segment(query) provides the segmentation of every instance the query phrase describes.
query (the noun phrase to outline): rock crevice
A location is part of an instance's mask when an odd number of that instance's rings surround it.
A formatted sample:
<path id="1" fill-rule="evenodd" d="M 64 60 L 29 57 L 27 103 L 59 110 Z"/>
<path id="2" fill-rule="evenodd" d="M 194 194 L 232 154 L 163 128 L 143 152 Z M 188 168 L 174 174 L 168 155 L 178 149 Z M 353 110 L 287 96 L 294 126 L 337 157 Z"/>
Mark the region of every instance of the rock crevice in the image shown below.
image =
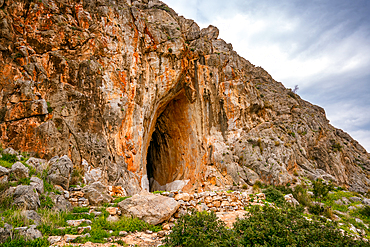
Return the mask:
<path id="1" fill-rule="evenodd" d="M 307 102 L 275 80 L 262 68 L 253 65 L 234 51 L 232 45 L 218 38 L 218 29 L 213 26 L 202 29 L 193 21 L 177 15 L 170 7 L 157 0 L 107 3 L 100 1 L 76 1 L 44 0 L 40 2 L 29 2 L 21 0 L 4 1 L 0 15 L 0 101 L 0 141 L 3 146 L 35 153 L 46 159 L 67 154 L 73 165 L 82 167 L 84 160 L 100 171 L 99 182 L 123 187 L 129 196 L 139 192 L 142 188 L 155 189 L 154 183 L 159 188 L 182 187 L 186 191 L 210 189 L 226 185 L 252 183 L 258 180 L 275 184 L 297 183 L 303 177 L 329 179 L 352 190 L 366 192 L 369 188 L 370 157 L 364 148 L 347 134 L 330 125 L 323 109 Z"/>

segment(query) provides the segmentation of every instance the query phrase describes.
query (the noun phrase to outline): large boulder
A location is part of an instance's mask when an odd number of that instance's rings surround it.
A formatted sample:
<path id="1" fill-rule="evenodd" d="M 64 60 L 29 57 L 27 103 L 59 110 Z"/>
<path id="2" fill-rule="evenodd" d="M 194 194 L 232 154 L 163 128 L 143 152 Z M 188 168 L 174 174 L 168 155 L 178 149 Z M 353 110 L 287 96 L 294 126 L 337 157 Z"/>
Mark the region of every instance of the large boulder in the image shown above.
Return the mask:
<path id="1" fill-rule="evenodd" d="M 18 185 L 20 186 L 10 188 L 8 189 L 7 194 L 9 196 L 13 196 L 14 202 L 13 200 L 13 204 L 19 207 L 24 208 L 30 210 L 35 210 L 40 206 L 40 202 L 39 197 L 36 191 L 33 186 L 25 185 Z"/>
<path id="2" fill-rule="evenodd" d="M 29 169 L 24 165 L 20 162 L 17 162 L 12 165 L 11 171 L 14 175 L 17 180 L 24 178 L 28 178 L 29 176 Z"/>
<path id="3" fill-rule="evenodd" d="M 47 178 L 49 182 L 55 185 L 58 185 L 67 190 L 69 187 L 70 178 L 73 170 L 73 164 L 72 162 L 67 155 L 63 156 L 59 158 L 58 156 L 52 158 L 48 163 L 50 167 L 48 173 Z"/>
<path id="4" fill-rule="evenodd" d="M 161 223 L 167 220 L 176 212 L 180 205 L 175 199 L 159 195 L 152 194 L 144 190 L 140 193 L 119 203 L 118 205 L 122 213 L 126 215 L 130 215 L 138 218 L 150 224 L 156 225 Z"/>
<path id="5" fill-rule="evenodd" d="M 100 182 L 95 182 L 83 188 L 84 197 L 88 199 L 91 205 L 100 205 L 104 203 L 108 203 L 112 201 L 112 197 L 109 195 L 109 191 L 107 187 L 105 186 Z"/>

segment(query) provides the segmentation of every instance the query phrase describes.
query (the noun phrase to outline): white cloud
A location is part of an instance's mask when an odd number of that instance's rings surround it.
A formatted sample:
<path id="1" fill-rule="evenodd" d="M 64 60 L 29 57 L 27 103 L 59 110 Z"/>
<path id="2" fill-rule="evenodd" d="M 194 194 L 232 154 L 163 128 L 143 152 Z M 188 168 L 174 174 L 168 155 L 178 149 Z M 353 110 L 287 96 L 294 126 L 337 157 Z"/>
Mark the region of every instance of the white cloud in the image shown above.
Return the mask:
<path id="1" fill-rule="evenodd" d="M 217 26 L 220 30 L 220 38 L 233 45 L 235 51 L 255 65 L 260 66 L 270 73 L 275 80 L 283 82 L 286 87 L 294 87 L 297 83 L 300 88 L 299 93 L 314 104 L 318 104 L 325 108 L 328 117 L 335 126 L 344 129 L 360 141 L 370 151 L 370 132 L 364 128 L 370 128 L 370 118 L 364 114 L 370 106 L 370 101 L 364 101 L 364 94 L 369 92 L 369 86 L 366 80 L 370 78 L 369 68 L 370 64 L 370 24 L 363 21 L 366 16 L 360 6 L 354 6 L 345 1 L 341 1 L 341 5 L 331 6 L 331 2 L 281 1 L 230 1 L 164 0 L 176 11 L 187 18 L 193 19 L 203 28 L 211 24 Z M 366 86 L 366 91 L 360 88 Z"/>

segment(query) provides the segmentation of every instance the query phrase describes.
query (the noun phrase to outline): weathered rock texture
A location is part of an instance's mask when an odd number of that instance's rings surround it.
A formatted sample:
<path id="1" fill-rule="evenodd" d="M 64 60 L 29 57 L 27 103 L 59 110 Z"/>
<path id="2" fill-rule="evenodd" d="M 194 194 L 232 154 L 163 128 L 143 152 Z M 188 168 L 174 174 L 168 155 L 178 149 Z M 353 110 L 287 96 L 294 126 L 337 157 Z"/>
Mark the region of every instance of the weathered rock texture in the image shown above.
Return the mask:
<path id="1" fill-rule="evenodd" d="M 144 190 L 139 194 L 134 195 L 134 196 L 123 201 L 118 204 L 123 214 L 136 217 L 150 224 L 156 225 L 163 222 L 167 220 L 176 212 L 180 205 L 175 199 L 166 197 L 161 195 L 156 195 L 148 192 Z"/>
<path id="2" fill-rule="evenodd" d="M 299 181 L 298 175 L 330 179 L 353 190 L 367 191 L 370 181 L 367 177 L 370 169 L 369 155 L 363 147 L 344 132 L 330 125 L 322 108 L 308 103 L 276 81 L 262 67 L 256 67 L 233 51 L 232 45 L 218 38 L 218 29 L 212 26 L 201 30 L 195 22 L 180 16 L 160 1 L 152 0 L 101 1 L 47 0 L 38 1 L 16 0 L 5 0 L 0 10 L 0 123 L 0 136 L 3 147 L 12 147 L 17 150 L 36 152 L 44 159 L 67 154 L 75 166 L 82 166 L 83 159 L 94 169 L 101 169 L 101 182 L 122 186 L 130 196 L 143 189 L 206 189 L 216 185 L 254 183 L 257 179 L 277 184 Z"/>

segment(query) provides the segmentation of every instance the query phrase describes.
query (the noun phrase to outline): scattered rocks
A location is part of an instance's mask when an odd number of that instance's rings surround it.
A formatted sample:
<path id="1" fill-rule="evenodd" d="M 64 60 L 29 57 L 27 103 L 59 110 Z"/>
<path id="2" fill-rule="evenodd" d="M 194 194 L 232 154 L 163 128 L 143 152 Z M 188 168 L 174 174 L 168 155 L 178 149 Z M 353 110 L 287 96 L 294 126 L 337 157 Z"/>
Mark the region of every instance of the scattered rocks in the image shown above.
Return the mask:
<path id="1" fill-rule="evenodd" d="M 345 206 L 346 205 L 347 205 L 351 203 L 346 197 L 342 197 L 341 200 Z"/>
<path id="2" fill-rule="evenodd" d="M 175 195 L 175 200 L 179 201 L 180 200 L 184 200 L 182 201 L 188 202 L 190 199 L 190 195 L 187 193 L 180 193 Z"/>
<path id="3" fill-rule="evenodd" d="M 348 199 L 352 202 L 360 202 L 363 200 L 359 197 L 351 197 Z"/>
<path id="4" fill-rule="evenodd" d="M 78 227 L 77 230 L 79 234 L 83 233 L 85 231 L 91 231 L 92 227 L 90 226 L 85 226 L 83 227 Z"/>
<path id="5" fill-rule="evenodd" d="M 341 199 L 339 199 L 333 202 L 338 205 L 343 205 L 343 203 Z"/>
<path id="6" fill-rule="evenodd" d="M 41 238 L 42 237 L 42 233 L 37 229 L 35 228 L 38 226 L 34 225 L 30 225 L 29 227 L 22 227 L 14 228 L 14 231 L 18 231 L 19 235 L 24 237 L 27 240 L 33 240 L 37 238 Z"/>
<path id="7" fill-rule="evenodd" d="M 164 223 L 162 227 L 163 229 L 164 230 L 168 231 L 172 229 L 175 225 L 174 223 L 165 223 L 165 225 Z"/>
<path id="8" fill-rule="evenodd" d="M 52 245 L 61 241 L 63 237 L 61 236 L 49 236 L 48 239 L 49 243 Z"/>
<path id="9" fill-rule="evenodd" d="M 74 240 L 79 237 L 82 237 L 82 235 L 73 235 L 68 234 L 64 235 L 64 241 L 68 243 L 72 242 Z"/>
<path id="10" fill-rule="evenodd" d="M 119 203 L 118 204 L 122 214 L 131 215 L 139 218 L 150 224 L 156 225 L 163 222 L 167 220 L 176 212 L 179 207 L 179 203 L 175 200 L 171 198 L 159 195 L 155 195 L 148 192 L 144 190 L 139 194 L 137 194 Z"/>
<path id="11" fill-rule="evenodd" d="M 82 224 L 83 223 L 87 223 L 85 224 L 90 225 L 92 223 L 91 220 L 81 219 L 79 220 L 67 220 L 67 224 L 70 226 L 72 226 L 76 227 Z"/>
<path id="12" fill-rule="evenodd" d="M 166 236 L 166 232 L 164 231 L 160 231 L 158 232 L 157 233 L 157 237 L 162 238 Z"/>

